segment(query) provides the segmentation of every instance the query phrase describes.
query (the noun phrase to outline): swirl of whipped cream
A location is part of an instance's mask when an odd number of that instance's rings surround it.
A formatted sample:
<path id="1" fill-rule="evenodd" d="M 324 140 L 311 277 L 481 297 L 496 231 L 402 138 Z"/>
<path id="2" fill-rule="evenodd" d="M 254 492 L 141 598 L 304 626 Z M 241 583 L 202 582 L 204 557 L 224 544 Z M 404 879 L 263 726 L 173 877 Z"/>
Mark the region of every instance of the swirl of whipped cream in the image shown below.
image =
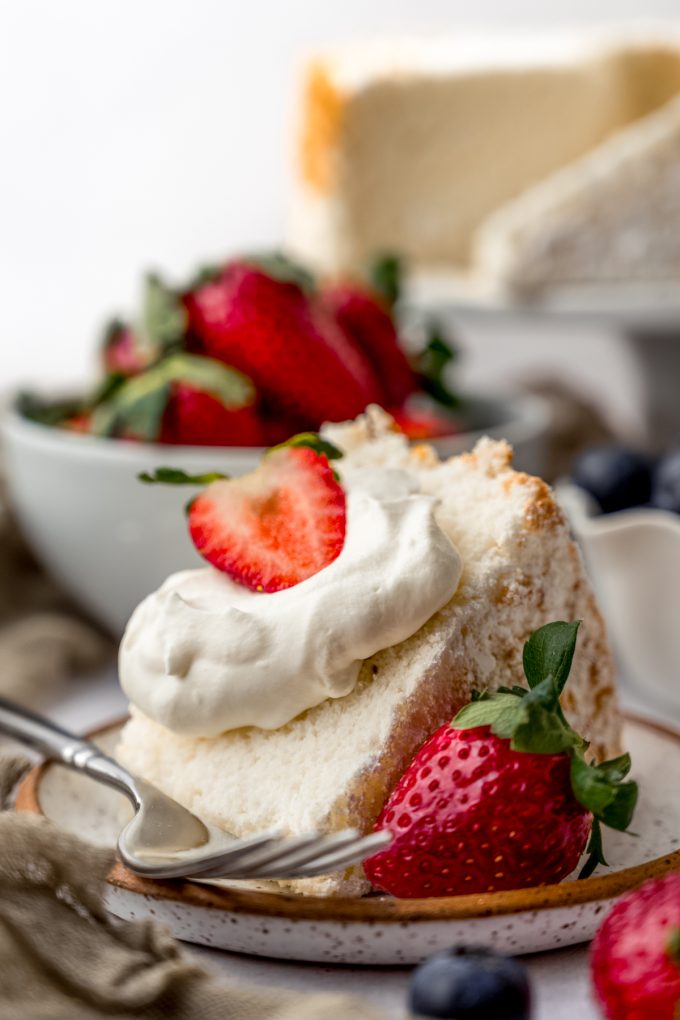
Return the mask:
<path id="1" fill-rule="evenodd" d="M 326 699 L 347 696 L 356 684 L 362 660 L 411 636 L 455 594 L 463 568 L 458 552 L 435 520 L 436 499 L 419 493 L 416 478 L 409 472 L 381 467 L 349 471 L 342 481 L 347 493 L 347 533 L 342 552 L 329 566 L 297 585 L 275 593 L 259 593 L 243 587 L 212 567 L 184 571 L 169 577 L 159 590 L 144 600 L 131 616 L 119 651 L 120 680 L 125 693 L 144 714 L 177 733 L 208 738 L 247 725 L 273 730 Z"/>

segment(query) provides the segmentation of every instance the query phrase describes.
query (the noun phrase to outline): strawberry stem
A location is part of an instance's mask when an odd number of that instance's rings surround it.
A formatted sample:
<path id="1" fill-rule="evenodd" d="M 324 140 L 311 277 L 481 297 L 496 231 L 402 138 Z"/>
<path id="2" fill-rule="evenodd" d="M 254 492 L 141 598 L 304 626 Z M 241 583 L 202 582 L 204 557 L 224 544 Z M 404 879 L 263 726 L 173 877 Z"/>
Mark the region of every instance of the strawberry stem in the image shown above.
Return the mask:
<path id="1" fill-rule="evenodd" d="M 318 433 L 310 432 L 305 432 L 294 435 L 284 442 L 269 448 L 268 453 L 278 450 L 290 447 L 307 447 L 312 449 L 319 454 L 324 454 L 330 462 L 330 460 L 339 459 L 343 457 L 343 452 L 332 443 L 322 438 Z"/>
<path id="2" fill-rule="evenodd" d="M 188 485 L 207 485 L 215 481 L 228 479 L 229 476 L 218 472 L 214 472 L 195 475 L 189 475 L 182 470 L 170 467 L 159 467 L 153 473 L 143 472 L 137 475 L 139 480 L 147 484 Z"/>

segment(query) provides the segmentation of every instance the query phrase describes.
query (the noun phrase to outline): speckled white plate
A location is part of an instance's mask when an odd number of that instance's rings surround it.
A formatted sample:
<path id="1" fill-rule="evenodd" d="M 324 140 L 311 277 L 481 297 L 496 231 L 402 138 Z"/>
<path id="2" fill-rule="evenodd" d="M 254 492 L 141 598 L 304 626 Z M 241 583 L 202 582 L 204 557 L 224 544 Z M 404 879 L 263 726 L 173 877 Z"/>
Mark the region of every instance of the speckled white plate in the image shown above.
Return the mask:
<path id="1" fill-rule="evenodd" d="M 402 901 L 386 896 L 346 899 L 302 897 L 240 886 L 207 885 L 190 882 L 153 882 L 139 879 L 118 864 L 110 874 L 107 898 L 111 912 L 123 918 L 152 918 L 165 924 L 176 938 L 212 947 L 272 957 L 340 964 L 392 965 L 415 963 L 436 950 L 461 942 L 487 945 L 516 954 L 546 950 L 590 940 L 609 906 L 624 892 L 651 877 L 680 869 L 680 734 L 639 719 L 628 718 L 624 744 L 630 750 L 642 795 L 634 825 L 637 837 L 606 831 L 606 848 L 610 866 L 587 880 L 493 894 Z M 34 769 L 19 788 L 18 809 L 44 814 L 65 828 L 99 845 L 113 846 L 126 803 L 120 795 L 54 764 Z M 117 726 L 95 734 L 99 743 L 110 748 L 115 741 Z"/>

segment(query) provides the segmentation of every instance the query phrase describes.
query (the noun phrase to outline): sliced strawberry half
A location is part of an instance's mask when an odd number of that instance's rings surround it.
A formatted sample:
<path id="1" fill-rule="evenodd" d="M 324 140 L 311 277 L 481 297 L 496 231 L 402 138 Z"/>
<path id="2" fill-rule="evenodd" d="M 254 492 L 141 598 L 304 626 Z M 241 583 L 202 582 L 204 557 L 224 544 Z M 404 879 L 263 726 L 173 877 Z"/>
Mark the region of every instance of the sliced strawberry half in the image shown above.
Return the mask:
<path id="1" fill-rule="evenodd" d="M 345 494 L 325 456 L 308 447 L 287 447 L 271 451 L 255 472 L 241 478 L 214 482 L 195 498 L 189 508 L 189 530 L 196 548 L 206 560 L 252 590 L 273 592 L 291 587 L 315 574 L 335 560 L 343 547 L 346 529 L 346 505 Z"/>

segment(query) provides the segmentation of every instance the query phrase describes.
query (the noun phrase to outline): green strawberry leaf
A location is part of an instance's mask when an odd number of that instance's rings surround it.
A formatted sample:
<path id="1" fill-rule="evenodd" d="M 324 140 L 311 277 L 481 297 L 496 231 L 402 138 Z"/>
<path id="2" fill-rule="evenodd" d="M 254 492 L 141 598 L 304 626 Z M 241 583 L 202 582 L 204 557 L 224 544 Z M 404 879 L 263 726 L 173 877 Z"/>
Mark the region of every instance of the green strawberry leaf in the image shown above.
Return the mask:
<path id="1" fill-rule="evenodd" d="M 294 435 L 284 442 L 271 447 L 267 452 L 270 453 L 276 450 L 283 449 L 289 447 L 307 447 L 312 449 L 319 454 L 325 454 L 329 461 L 342 458 L 344 454 L 340 449 L 330 442 L 322 438 L 318 433 L 310 432 L 305 432 Z"/>
<path id="2" fill-rule="evenodd" d="M 439 404 L 449 409 L 460 409 L 462 399 L 449 388 L 445 378 L 448 367 L 457 357 L 457 353 L 445 338 L 440 326 L 436 321 L 432 320 L 427 327 L 427 341 L 424 347 L 412 360 L 413 367 L 419 379 L 421 389 Z"/>
<path id="3" fill-rule="evenodd" d="M 159 372 L 167 381 L 184 383 L 213 396 L 221 402 L 227 410 L 238 410 L 253 403 L 256 396 L 255 387 L 249 378 L 235 369 L 219 361 L 200 355 L 193 355 L 185 353 L 176 353 L 167 358 L 157 366 Z"/>
<path id="4" fill-rule="evenodd" d="M 560 695 L 568 678 L 572 663 L 580 621 L 569 623 L 558 621 L 544 626 L 531 635 L 524 647 L 523 658 L 524 671 L 530 687 L 534 688 L 549 676 L 553 676 Z"/>
<path id="5" fill-rule="evenodd" d="M 313 292 L 316 285 L 315 278 L 311 272 L 281 251 L 275 251 L 247 256 L 244 261 L 258 268 L 267 275 L 281 282 L 294 284 L 304 291 Z"/>
<path id="6" fill-rule="evenodd" d="M 608 866 L 607 862 L 604 855 L 601 824 L 598 818 L 594 817 L 592 825 L 590 837 L 586 851 L 589 855 L 578 876 L 579 880 L 585 879 L 591 876 L 598 865 Z"/>
<path id="7" fill-rule="evenodd" d="M 156 275 L 151 273 L 146 276 L 143 298 L 141 318 L 136 331 L 140 346 L 154 354 L 162 354 L 174 349 L 181 348 L 187 328 L 187 313 L 178 295 L 172 290 Z"/>
<path id="8" fill-rule="evenodd" d="M 79 397 L 69 397 L 58 400 L 46 399 L 37 394 L 26 391 L 19 394 L 16 401 L 16 409 L 21 416 L 36 423 L 52 427 L 60 425 L 67 420 L 87 410 L 87 402 Z"/>
<path id="9" fill-rule="evenodd" d="M 474 728 L 482 726 L 490 726 L 493 732 L 500 737 L 511 738 L 516 727 L 524 717 L 524 708 L 523 701 L 511 694 L 498 693 L 492 695 L 486 694 L 478 695 L 473 701 L 461 708 L 453 722 L 454 728 L 465 729 Z"/>
<path id="10" fill-rule="evenodd" d="M 544 684 L 530 692 L 522 688 L 506 688 L 497 692 L 480 696 L 462 708 L 455 718 L 453 724 L 456 728 L 473 728 L 477 726 L 490 726 L 494 734 L 503 739 L 509 739 L 513 750 L 535 753 L 556 754 L 579 746 L 582 742 L 557 709 L 558 699 L 552 678 L 547 678 Z"/>
<path id="11" fill-rule="evenodd" d="M 183 291 L 188 292 L 196 291 L 205 285 L 213 282 L 220 276 L 224 269 L 224 266 L 212 264 L 204 264 L 197 269 L 191 277 Z"/>
<path id="12" fill-rule="evenodd" d="M 373 290 L 377 292 L 383 299 L 388 308 L 392 309 L 399 300 L 401 289 L 403 264 L 400 258 L 394 254 L 386 253 L 374 259 L 369 272 L 369 280 Z"/>
<path id="13" fill-rule="evenodd" d="M 667 946 L 669 955 L 673 961 L 680 967 L 680 927 L 677 927 L 672 930 Z"/>
<path id="14" fill-rule="evenodd" d="M 505 693 L 514 695 L 521 698 L 528 696 L 529 692 L 526 688 L 515 685 L 511 687 L 502 686 L 497 689 L 497 693 Z M 473 699 L 474 701 L 476 692 L 473 692 Z"/>
<path id="15" fill-rule="evenodd" d="M 162 380 L 151 370 L 126 382 L 124 386 L 117 390 L 109 401 L 101 404 L 95 409 L 92 420 L 92 433 L 101 437 L 132 436 L 141 440 L 154 441 L 160 436 L 162 421 L 170 396 L 171 388 L 169 382 Z"/>
<path id="16" fill-rule="evenodd" d="M 608 781 L 615 784 L 623 781 L 629 774 L 632 766 L 631 757 L 627 752 L 614 759 L 601 763 L 597 767 L 602 776 Z"/>
<path id="17" fill-rule="evenodd" d="M 581 741 L 579 737 L 554 709 L 545 706 L 530 696 L 520 701 L 524 714 L 511 735 L 511 746 L 513 750 L 537 754 L 557 754 L 570 751 Z"/>
<path id="18" fill-rule="evenodd" d="M 626 831 L 632 819 L 637 802 L 638 792 L 637 783 L 623 780 L 631 767 L 629 754 L 599 765 L 587 763 L 581 755 L 577 754 L 572 757 L 571 766 L 571 776 L 572 788 L 577 800 L 598 819 L 611 828 L 621 831 Z"/>
<path id="19" fill-rule="evenodd" d="M 75 416 L 87 413 L 112 397 L 115 392 L 126 382 L 126 377 L 117 373 L 108 373 L 89 396 L 71 397 L 58 400 L 45 399 L 33 393 L 27 392 L 20 393 L 17 399 L 17 410 L 24 417 L 35 422 L 50 426 L 58 426 Z"/>
<path id="20" fill-rule="evenodd" d="M 250 379 L 223 363 L 203 356 L 176 352 L 155 364 L 145 372 L 126 380 L 115 388 L 109 399 L 99 404 L 94 413 L 92 425 L 92 433 L 102 436 L 118 436 L 129 434 L 145 440 L 153 441 L 159 438 L 163 419 L 173 383 L 184 383 L 216 398 L 229 410 L 237 410 L 252 403 L 255 398 L 255 389 Z"/>
<path id="21" fill-rule="evenodd" d="M 230 476 L 217 472 L 212 472 L 195 475 L 188 474 L 182 470 L 170 467 L 158 467 L 153 473 L 143 472 L 137 475 L 139 481 L 149 484 L 190 485 L 207 485 L 215 481 L 228 479 Z"/>
<path id="22" fill-rule="evenodd" d="M 115 372 L 111 372 L 106 375 L 95 389 L 89 400 L 89 407 L 94 408 L 111 399 L 116 392 L 126 383 L 127 379 L 125 375 Z"/>

